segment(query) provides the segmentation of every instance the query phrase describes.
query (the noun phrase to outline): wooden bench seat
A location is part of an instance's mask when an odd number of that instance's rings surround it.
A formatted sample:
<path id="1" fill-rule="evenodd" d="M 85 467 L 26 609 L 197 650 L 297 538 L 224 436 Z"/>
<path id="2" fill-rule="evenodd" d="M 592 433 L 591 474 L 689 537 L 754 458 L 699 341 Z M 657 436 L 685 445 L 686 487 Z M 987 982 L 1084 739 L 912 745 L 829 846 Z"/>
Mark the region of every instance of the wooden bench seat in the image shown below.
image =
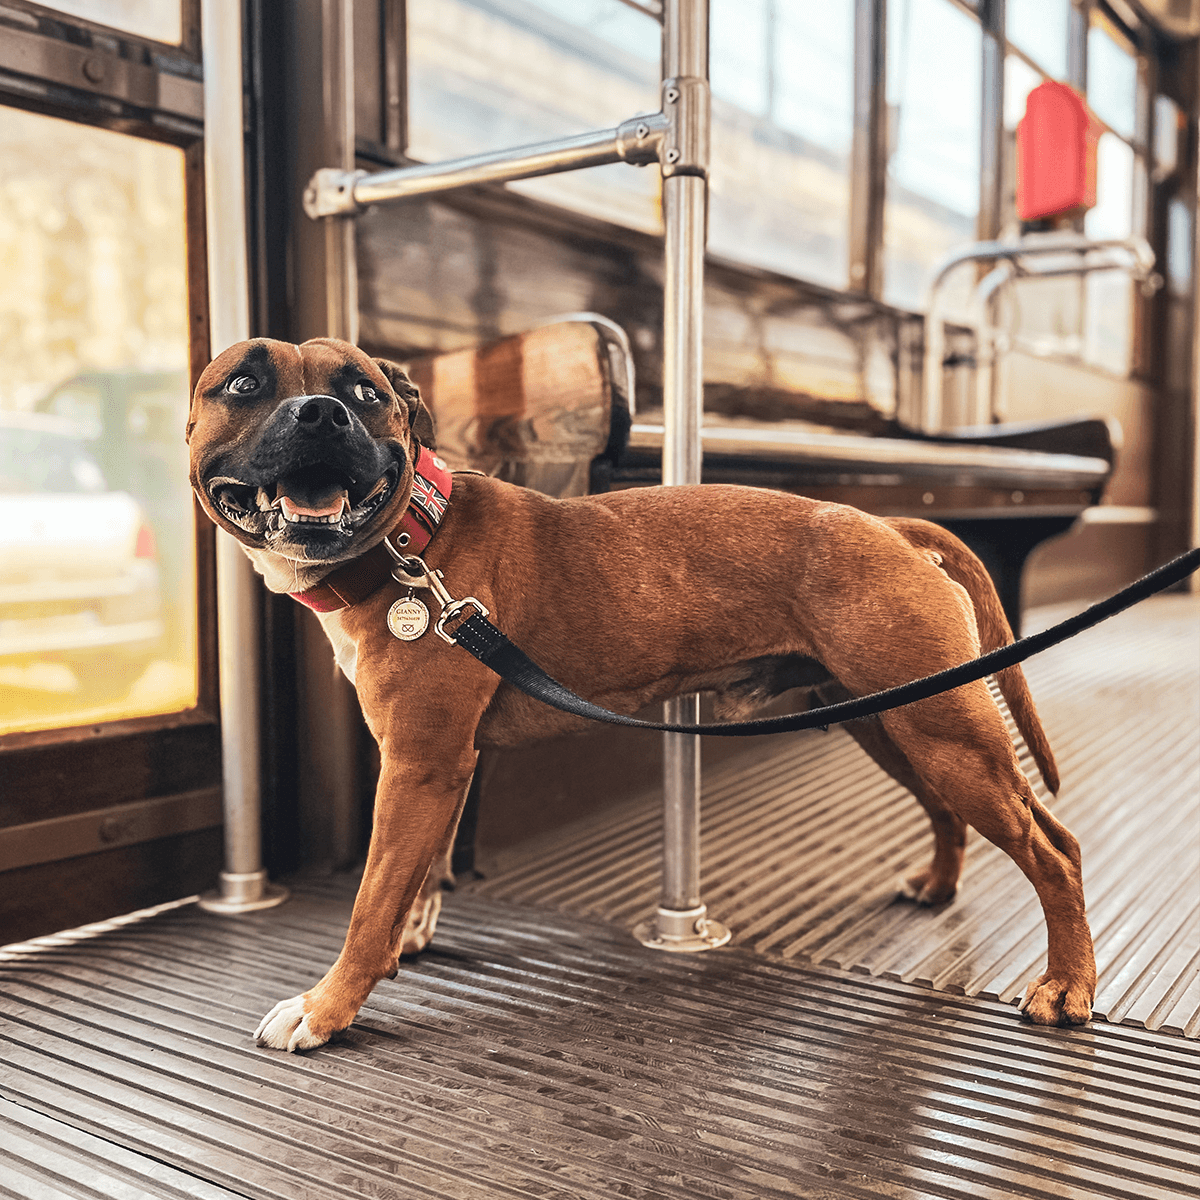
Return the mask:
<path id="1" fill-rule="evenodd" d="M 1114 432 L 1106 420 L 1083 418 L 1067 422 L 979 427 L 930 436 L 874 419 L 868 434 L 792 420 L 768 421 L 711 413 L 702 428 L 703 481 L 763 486 L 849 504 L 881 516 L 922 516 L 949 527 L 975 549 L 991 571 L 1014 628 L 1019 628 L 1021 575 L 1027 557 L 1038 544 L 1069 529 L 1085 509 L 1099 502 L 1114 463 Z M 636 415 L 632 360 L 624 333 L 608 319 L 591 314 L 578 314 L 477 348 L 414 359 L 406 365 L 437 419 L 440 454 L 453 466 L 473 468 L 559 497 L 659 483 L 663 425 Z"/>

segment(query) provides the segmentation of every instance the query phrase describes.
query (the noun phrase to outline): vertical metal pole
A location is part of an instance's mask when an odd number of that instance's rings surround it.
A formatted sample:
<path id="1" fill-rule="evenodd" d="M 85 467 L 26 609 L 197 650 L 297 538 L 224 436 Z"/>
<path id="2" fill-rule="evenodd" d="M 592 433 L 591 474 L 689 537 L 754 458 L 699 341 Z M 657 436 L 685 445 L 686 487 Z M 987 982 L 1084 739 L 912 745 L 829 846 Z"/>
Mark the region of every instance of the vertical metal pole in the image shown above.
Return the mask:
<path id="1" fill-rule="evenodd" d="M 297 131 L 292 267 L 304 285 L 296 288 L 289 336 L 296 341 L 328 336 L 355 343 L 358 335 L 358 320 L 354 217 L 330 217 L 315 223 L 304 217 L 301 200 L 305 183 L 316 169 L 329 166 L 352 171 L 355 165 L 353 34 L 353 0 L 310 0 L 287 7 L 295 24 L 295 94 L 291 98 Z M 299 758 L 297 820 L 304 865 L 335 869 L 349 865 L 359 854 L 366 826 L 359 791 L 357 742 L 360 719 L 354 688 L 336 666 L 329 641 L 313 614 L 301 611 L 296 618 L 296 651 L 298 671 Z"/>
<path id="2" fill-rule="evenodd" d="M 976 236 L 979 241 L 994 240 L 1000 236 L 1002 220 L 1004 125 L 1005 0 L 986 0 L 981 10 L 982 24 L 982 64 L 980 197 Z"/>
<path id="3" fill-rule="evenodd" d="M 671 129 L 663 144 L 664 275 L 663 386 L 664 422 L 663 481 L 666 486 L 700 483 L 702 452 L 701 442 L 704 257 L 707 215 L 708 105 L 708 0 L 665 0 L 663 7 L 663 110 L 671 117 Z M 731 932 L 708 916 L 700 895 L 700 744 L 696 736 L 664 733 L 664 815 L 662 895 L 655 919 L 638 926 L 633 933 L 647 946 L 674 951 L 698 951 L 725 944 Z M 663 717 L 673 723 L 696 723 L 699 716 L 699 696 L 689 695 L 666 702 Z"/>
<path id="4" fill-rule="evenodd" d="M 201 906 L 220 912 L 246 912 L 278 904 L 288 897 L 287 889 L 269 884 L 261 862 L 258 582 L 249 561 L 231 536 L 217 531 L 217 619 L 226 859 L 217 890 L 202 896 Z M 241 20 L 241 6 L 206 3 L 202 7 L 205 78 L 205 168 L 211 352 L 215 354 L 249 336 L 249 298 L 244 199 Z"/>
<path id="5" fill-rule="evenodd" d="M 327 147 L 342 170 L 352 171 L 355 166 L 355 112 L 353 38 L 354 33 L 353 0 L 322 0 L 322 75 Z M 352 217 L 330 219 L 323 223 L 326 240 L 326 335 L 357 344 L 359 320 L 357 285 L 356 220 Z"/>
<path id="6" fill-rule="evenodd" d="M 886 0 L 855 0 L 854 126 L 851 153 L 851 176 L 849 254 L 850 289 L 877 298 L 882 294 L 881 254 L 888 151 L 888 116 L 886 102 Z"/>

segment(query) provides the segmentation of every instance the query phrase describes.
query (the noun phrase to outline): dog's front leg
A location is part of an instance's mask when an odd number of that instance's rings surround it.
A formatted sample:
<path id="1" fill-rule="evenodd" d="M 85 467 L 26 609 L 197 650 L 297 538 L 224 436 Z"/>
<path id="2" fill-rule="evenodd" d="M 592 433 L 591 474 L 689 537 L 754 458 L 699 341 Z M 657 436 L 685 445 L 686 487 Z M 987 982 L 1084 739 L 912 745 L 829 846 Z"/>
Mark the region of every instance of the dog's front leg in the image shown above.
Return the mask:
<path id="1" fill-rule="evenodd" d="M 408 753 L 401 759 L 384 749 L 368 858 L 341 954 L 326 975 L 307 993 L 279 1002 L 259 1025 L 254 1035 L 259 1044 L 290 1051 L 311 1049 L 326 1043 L 333 1033 L 348 1027 L 378 981 L 396 975 L 408 913 L 448 837 L 452 837 L 477 757 L 468 739 L 458 761 L 440 761 L 428 750 Z"/>

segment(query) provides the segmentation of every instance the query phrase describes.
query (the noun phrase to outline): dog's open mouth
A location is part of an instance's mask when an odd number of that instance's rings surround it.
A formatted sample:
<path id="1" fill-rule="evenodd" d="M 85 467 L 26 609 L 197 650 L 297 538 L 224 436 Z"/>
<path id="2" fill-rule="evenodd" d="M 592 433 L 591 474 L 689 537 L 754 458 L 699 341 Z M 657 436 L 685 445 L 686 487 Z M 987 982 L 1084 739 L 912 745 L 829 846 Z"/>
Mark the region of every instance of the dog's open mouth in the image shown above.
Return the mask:
<path id="1" fill-rule="evenodd" d="M 215 506 L 227 519 L 247 532 L 271 543 L 286 537 L 318 538 L 325 534 L 347 535 L 356 531 L 384 506 L 396 489 L 400 473 L 398 464 L 391 464 L 383 474 L 373 481 L 361 481 L 328 464 L 316 463 L 292 471 L 268 486 L 250 484 L 228 477 L 215 477 L 208 482 L 209 493 Z"/>

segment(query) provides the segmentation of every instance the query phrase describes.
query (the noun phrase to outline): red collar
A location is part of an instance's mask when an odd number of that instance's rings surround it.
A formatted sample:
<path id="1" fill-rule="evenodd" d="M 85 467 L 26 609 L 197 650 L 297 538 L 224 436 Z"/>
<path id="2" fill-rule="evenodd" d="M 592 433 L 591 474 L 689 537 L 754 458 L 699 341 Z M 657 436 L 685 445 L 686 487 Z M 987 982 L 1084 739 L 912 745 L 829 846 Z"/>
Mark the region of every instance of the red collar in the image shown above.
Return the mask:
<path id="1" fill-rule="evenodd" d="M 452 487 L 452 475 L 443 462 L 422 445 L 416 462 L 410 502 L 399 523 L 389 535 L 397 549 L 409 554 L 421 555 L 438 528 L 446 512 Z M 337 568 L 313 587 L 301 592 L 288 593 L 296 600 L 319 613 L 332 612 L 361 602 L 381 587 L 391 575 L 395 560 L 381 542 L 359 557 Z"/>

